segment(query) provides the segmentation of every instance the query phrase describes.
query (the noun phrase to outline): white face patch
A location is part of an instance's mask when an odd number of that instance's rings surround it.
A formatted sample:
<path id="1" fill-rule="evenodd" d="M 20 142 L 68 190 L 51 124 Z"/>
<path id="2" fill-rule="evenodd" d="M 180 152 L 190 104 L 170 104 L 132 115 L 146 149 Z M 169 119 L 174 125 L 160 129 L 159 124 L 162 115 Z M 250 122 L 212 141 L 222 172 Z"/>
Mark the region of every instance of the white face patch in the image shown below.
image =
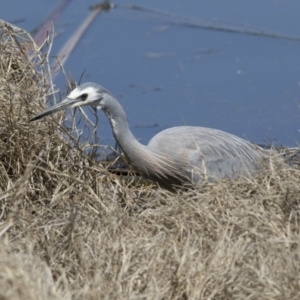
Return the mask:
<path id="1" fill-rule="evenodd" d="M 83 105 L 83 102 L 77 102 L 73 104 L 72 104 L 71 108 L 80 107 L 84 106 Z"/>
<path id="2" fill-rule="evenodd" d="M 83 94 L 87 94 L 88 96 L 87 101 L 92 101 L 97 99 L 98 97 L 98 95 L 96 89 L 93 87 L 88 87 L 84 89 L 81 89 L 78 87 L 69 93 L 68 98 L 76 99 L 77 98 Z"/>

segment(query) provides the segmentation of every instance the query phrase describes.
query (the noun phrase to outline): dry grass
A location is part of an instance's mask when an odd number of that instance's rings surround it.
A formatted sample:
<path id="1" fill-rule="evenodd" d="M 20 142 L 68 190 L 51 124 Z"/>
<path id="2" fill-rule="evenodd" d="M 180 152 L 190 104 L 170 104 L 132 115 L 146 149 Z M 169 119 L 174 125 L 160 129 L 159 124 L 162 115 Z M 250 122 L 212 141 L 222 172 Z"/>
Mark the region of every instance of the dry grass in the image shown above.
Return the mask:
<path id="1" fill-rule="evenodd" d="M 288 166 L 265 172 L 250 180 L 222 181 L 213 185 L 205 184 L 198 190 L 172 194 L 149 187 L 129 186 L 122 178 L 109 174 L 105 168 L 82 156 L 82 151 L 75 151 L 61 138 L 56 119 L 48 118 L 41 122 L 29 124 L 28 119 L 40 110 L 40 103 L 45 103 L 49 91 L 46 61 L 26 36 L 22 35 L 17 39 L 8 27 L 2 24 L 0 30 L 0 99 L 1 103 L 0 120 L 0 191 L 0 299 L 202 299 L 300 299 L 299 229 L 300 173 L 296 159 L 293 168 Z"/>

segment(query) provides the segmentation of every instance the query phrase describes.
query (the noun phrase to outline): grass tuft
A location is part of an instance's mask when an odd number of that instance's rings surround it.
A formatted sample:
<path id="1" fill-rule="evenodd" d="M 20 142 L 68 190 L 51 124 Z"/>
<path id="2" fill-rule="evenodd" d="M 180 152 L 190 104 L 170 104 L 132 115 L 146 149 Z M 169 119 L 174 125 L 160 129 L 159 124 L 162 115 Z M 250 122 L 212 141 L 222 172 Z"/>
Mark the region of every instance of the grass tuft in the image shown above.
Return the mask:
<path id="1" fill-rule="evenodd" d="M 173 194 L 150 186 L 140 186 L 111 173 L 102 165 L 82 155 L 83 151 L 75 151 L 62 137 L 57 117 L 48 118 L 40 122 L 28 123 L 29 119 L 46 105 L 47 97 L 54 89 L 48 70 L 47 56 L 41 54 L 27 33 L 2 22 L 0 26 L 0 169 L 0 299 L 7 299 L 226 299 L 300 299 L 299 229 L 300 177 L 298 149 L 288 151 L 293 163 L 270 168 L 250 179 L 222 180 L 214 184 L 206 183 L 196 189 Z"/>

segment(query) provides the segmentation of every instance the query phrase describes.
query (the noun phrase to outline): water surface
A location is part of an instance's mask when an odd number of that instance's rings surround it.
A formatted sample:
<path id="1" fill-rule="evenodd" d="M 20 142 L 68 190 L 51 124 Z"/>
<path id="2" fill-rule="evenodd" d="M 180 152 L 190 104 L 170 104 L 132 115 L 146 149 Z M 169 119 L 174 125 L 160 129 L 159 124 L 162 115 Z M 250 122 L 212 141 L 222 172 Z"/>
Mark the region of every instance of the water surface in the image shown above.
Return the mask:
<path id="1" fill-rule="evenodd" d="M 83 81 L 94 81 L 106 87 L 120 100 L 127 114 L 133 132 L 143 143 L 147 143 L 154 134 L 168 127 L 179 125 L 192 125 L 216 128 L 232 133 L 256 143 L 264 144 L 275 143 L 290 146 L 296 146 L 299 140 L 300 66 L 300 41 L 295 41 L 200 29 L 195 27 L 185 26 L 184 20 L 196 22 L 203 20 L 211 21 L 219 25 L 241 26 L 247 29 L 267 30 L 289 35 L 300 36 L 300 2 L 281 0 L 254 0 L 248 1 L 214 0 L 139 1 L 133 2 L 119 0 L 115 2 L 118 8 L 106 13 L 101 13 L 80 42 L 65 66 L 67 73 L 77 80 L 85 69 Z M 21 18 L 25 21 L 17 25 L 31 31 L 39 25 L 60 1 L 48 1 L 29 0 L 25 1 L 0 1 L 1 18 L 11 22 Z M 55 41 L 52 54 L 55 55 L 66 40 L 89 13 L 88 6 L 96 2 L 74 0 L 61 17 L 55 26 L 57 32 L 62 32 Z M 114 145 L 110 127 L 104 115 L 99 111 L 100 121 L 99 139 L 101 143 Z M 165 16 L 129 9 L 130 3 L 168 12 L 173 16 Z M 56 80 L 58 87 L 64 87 L 64 78 L 60 76 Z"/>

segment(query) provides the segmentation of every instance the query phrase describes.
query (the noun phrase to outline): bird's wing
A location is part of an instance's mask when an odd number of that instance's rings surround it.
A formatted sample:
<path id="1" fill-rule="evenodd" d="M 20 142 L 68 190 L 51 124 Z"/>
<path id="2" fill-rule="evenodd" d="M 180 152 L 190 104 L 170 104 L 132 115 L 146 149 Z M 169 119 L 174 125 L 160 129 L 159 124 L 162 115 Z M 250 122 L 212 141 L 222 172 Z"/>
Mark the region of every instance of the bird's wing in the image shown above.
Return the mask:
<path id="1" fill-rule="evenodd" d="M 264 150 L 259 147 L 248 142 L 238 137 L 225 132 L 208 128 L 183 126 L 181 127 L 175 127 L 162 131 L 150 140 L 148 147 L 157 152 L 166 154 L 170 157 L 175 160 L 177 165 L 181 165 L 183 169 L 187 170 L 189 178 L 191 172 L 198 168 L 202 172 L 204 172 L 210 176 L 221 177 L 227 176 L 232 177 L 239 172 L 243 174 L 257 168 L 257 164 L 264 156 Z"/>

